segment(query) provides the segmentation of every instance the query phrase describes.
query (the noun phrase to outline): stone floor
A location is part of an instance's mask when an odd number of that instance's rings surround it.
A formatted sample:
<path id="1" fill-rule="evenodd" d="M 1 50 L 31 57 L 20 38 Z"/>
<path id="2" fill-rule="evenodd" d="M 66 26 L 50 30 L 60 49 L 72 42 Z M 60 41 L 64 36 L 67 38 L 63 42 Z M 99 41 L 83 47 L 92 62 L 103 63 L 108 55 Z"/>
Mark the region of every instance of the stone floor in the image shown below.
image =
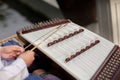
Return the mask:
<path id="1" fill-rule="evenodd" d="M 26 19 L 27 18 L 23 16 L 13 9 L 11 9 L 8 5 L 4 4 L 1 6 L 0 7 L 0 40 L 1 40 L 8 37 L 13 35 L 16 34 L 16 31 L 25 26 L 33 24 L 31 22 Z"/>

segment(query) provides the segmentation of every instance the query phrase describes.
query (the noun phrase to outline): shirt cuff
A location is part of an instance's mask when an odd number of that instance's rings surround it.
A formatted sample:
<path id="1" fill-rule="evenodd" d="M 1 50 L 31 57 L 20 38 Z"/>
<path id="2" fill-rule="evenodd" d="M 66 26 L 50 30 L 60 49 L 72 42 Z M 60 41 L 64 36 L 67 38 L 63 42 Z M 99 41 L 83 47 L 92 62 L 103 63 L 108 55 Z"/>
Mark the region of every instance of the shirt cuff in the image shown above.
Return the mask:
<path id="1" fill-rule="evenodd" d="M 13 65 L 16 65 L 20 68 L 25 68 L 26 67 L 27 69 L 27 66 L 22 58 L 17 58 L 13 63 Z"/>

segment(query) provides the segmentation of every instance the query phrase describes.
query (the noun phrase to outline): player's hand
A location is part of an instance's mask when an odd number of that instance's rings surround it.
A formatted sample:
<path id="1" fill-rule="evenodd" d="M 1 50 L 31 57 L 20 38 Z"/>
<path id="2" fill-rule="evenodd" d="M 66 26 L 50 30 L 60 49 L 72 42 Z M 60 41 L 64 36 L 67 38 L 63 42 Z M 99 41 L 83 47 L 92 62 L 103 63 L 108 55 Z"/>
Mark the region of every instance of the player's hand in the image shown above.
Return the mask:
<path id="1" fill-rule="evenodd" d="M 21 47 L 16 45 L 11 45 L 9 46 L 5 46 L 0 48 L 0 57 L 7 59 L 14 59 L 19 55 L 24 52 L 24 48 Z"/>

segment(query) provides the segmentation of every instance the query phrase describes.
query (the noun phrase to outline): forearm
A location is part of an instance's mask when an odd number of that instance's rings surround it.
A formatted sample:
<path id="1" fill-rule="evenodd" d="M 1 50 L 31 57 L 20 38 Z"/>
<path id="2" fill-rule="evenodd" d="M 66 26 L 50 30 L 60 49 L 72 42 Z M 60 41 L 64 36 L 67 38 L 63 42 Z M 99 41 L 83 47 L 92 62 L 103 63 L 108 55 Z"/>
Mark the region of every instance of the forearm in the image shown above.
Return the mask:
<path id="1" fill-rule="evenodd" d="M 24 76 L 21 76 L 22 78 L 23 79 L 28 76 L 28 73 L 26 65 L 22 59 L 20 58 L 19 58 L 16 60 L 10 65 L 6 67 L 1 68 L 0 71 L 0 79 L 3 80 L 8 80 L 12 78 L 14 78 L 18 75 L 20 74 L 24 74 Z"/>

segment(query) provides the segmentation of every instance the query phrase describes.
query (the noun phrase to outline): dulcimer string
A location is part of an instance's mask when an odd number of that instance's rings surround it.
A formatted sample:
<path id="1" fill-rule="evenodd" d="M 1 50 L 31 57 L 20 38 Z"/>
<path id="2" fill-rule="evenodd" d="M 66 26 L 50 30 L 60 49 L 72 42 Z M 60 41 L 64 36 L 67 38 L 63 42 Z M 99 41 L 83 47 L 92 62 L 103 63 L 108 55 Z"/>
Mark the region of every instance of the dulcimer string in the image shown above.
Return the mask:
<path id="1" fill-rule="evenodd" d="M 41 38 L 48 34 L 52 31 L 54 30 L 52 30 L 47 33 L 43 35 L 34 41 L 32 42 L 35 42 L 39 40 Z M 31 43 L 24 48 L 26 49 L 32 45 L 32 43 Z"/>
<path id="2" fill-rule="evenodd" d="M 54 31 L 45 38 L 35 46 L 30 50 L 32 51 L 37 48 L 40 44 L 46 40 L 55 33 L 62 28 L 68 24 L 66 24 L 62 26 L 61 24 L 59 27 L 57 27 L 55 31 Z"/>
<path id="3" fill-rule="evenodd" d="M 40 44 L 46 40 L 55 33 L 62 28 L 68 24 L 66 24 L 62 26 L 61 24 L 59 27 L 57 27 L 55 31 L 54 31 L 45 38 L 35 46 L 30 50 L 32 51 L 37 48 Z"/>
<path id="4" fill-rule="evenodd" d="M 31 51 L 32 51 L 37 48 L 43 41 L 47 40 L 51 36 L 59 30 L 68 24 L 67 23 L 65 25 L 62 26 L 61 24 L 61 25 L 56 28 L 54 30 L 52 30 L 37 39 L 34 42 L 47 35 L 47 34 L 48 36 L 41 41 L 41 42 L 38 43 L 37 45 L 32 48 Z M 25 47 L 26 50 L 29 47 L 33 44 L 31 43 L 29 45 Z M 53 31 L 52 33 L 50 32 Z M 51 33 L 51 34 L 50 33 Z M 49 34 L 49 35 L 48 35 Z"/>

